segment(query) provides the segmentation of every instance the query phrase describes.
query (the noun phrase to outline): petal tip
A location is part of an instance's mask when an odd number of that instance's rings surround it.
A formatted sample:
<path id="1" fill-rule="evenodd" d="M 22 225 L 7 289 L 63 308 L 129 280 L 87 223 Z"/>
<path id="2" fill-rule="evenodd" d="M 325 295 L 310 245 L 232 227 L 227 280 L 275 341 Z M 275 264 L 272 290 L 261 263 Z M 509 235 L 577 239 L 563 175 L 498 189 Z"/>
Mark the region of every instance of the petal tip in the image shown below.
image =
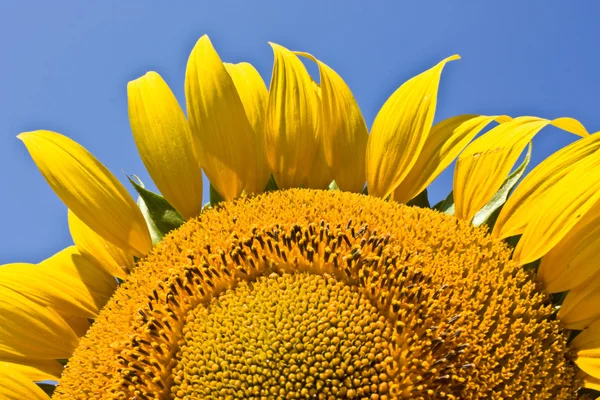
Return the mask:
<path id="1" fill-rule="evenodd" d="M 196 45 L 203 44 L 205 43 L 212 44 L 212 43 L 208 34 L 204 34 L 197 40 Z"/>
<path id="2" fill-rule="evenodd" d="M 26 141 L 42 135 L 42 133 L 48 133 L 56 135 L 58 135 L 57 133 L 49 131 L 39 130 L 34 130 L 36 131 L 32 131 L 22 132 L 15 137 L 25 143 Z"/>

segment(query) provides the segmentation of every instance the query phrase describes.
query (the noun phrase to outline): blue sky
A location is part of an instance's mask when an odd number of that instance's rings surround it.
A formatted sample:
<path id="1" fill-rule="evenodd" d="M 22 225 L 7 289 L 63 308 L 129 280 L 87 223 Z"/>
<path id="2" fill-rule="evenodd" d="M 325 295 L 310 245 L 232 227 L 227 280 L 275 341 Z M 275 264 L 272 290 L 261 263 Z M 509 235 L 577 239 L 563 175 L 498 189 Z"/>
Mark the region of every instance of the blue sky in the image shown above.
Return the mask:
<path id="1" fill-rule="evenodd" d="M 254 64 L 268 83 L 272 64 L 272 52 L 266 41 L 273 41 L 291 49 L 310 52 L 338 71 L 354 92 L 369 127 L 382 103 L 401 83 L 453 53 L 459 53 L 463 60 L 447 65 L 442 80 L 436 120 L 463 113 L 533 115 L 549 118 L 569 116 L 579 119 L 592 132 L 600 130 L 598 33 L 595 19 L 599 15 L 600 2 L 526 1 L 487 2 L 477 1 L 373 1 L 312 1 L 284 2 L 270 1 L 166 2 L 134 0 L 93 2 L 74 1 L 0 1 L 0 203 L 3 227 L 0 234 L 0 264 L 19 261 L 38 262 L 72 243 L 68 232 L 66 209 L 46 184 L 16 135 L 24 130 L 47 129 L 64 133 L 84 145 L 125 182 L 123 171 L 140 175 L 144 181 L 149 181 L 135 148 L 127 117 L 126 83 L 152 69 L 162 74 L 183 105 L 183 79 L 188 55 L 198 37 L 207 32 L 225 62 L 249 61 Z M 534 140 L 533 156 L 534 164 L 573 139 L 567 134 L 549 127 Z M 434 183 L 430 196 L 438 200 L 450 191 L 452 174 L 449 170 Z"/>

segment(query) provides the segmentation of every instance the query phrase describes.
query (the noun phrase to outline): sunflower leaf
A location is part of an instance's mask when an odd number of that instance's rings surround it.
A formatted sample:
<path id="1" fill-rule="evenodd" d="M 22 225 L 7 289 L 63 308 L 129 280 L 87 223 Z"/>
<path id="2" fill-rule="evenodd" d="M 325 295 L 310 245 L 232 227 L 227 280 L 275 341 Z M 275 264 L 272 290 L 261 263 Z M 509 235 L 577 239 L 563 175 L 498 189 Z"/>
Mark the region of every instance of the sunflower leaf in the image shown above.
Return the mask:
<path id="1" fill-rule="evenodd" d="M 52 396 L 56 388 L 56 385 L 51 383 L 40 382 L 35 384 L 43 391 L 44 391 L 47 395 Z"/>
<path id="2" fill-rule="evenodd" d="M 210 205 L 213 206 L 223 201 L 224 201 L 224 199 L 218 192 L 215 187 L 211 184 L 210 185 Z"/>
<path id="3" fill-rule="evenodd" d="M 274 179 L 273 175 L 271 175 L 269 180 L 265 189 L 265 192 L 277 191 L 278 189 L 278 187 Z"/>
<path id="4" fill-rule="evenodd" d="M 532 148 L 531 143 L 529 143 L 528 150 L 522 163 L 509 175 L 500 188 L 492 198 L 474 217 L 472 222 L 475 227 L 483 224 L 487 224 L 492 228 L 498 216 L 500 208 L 505 204 L 511 191 L 523 175 L 530 161 Z"/>
<path id="5" fill-rule="evenodd" d="M 137 183 L 128 176 L 130 182 L 138 193 L 139 197 L 137 203 L 145 219 L 150 232 L 153 245 L 155 245 L 162 240 L 165 235 L 172 230 L 176 229 L 184 223 L 184 219 L 163 197 L 144 188 L 142 183 Z"/>
<path id="6" fill-rule="evenodd" d="M 432 207 L 433 209 L 450 215 L 454 215 L 454 202 L 453 191 L 451 191 L 445 199 L 437 203 Z"/>
<path id="7" fill-rule="evenodd" d="M 406 203 L 409 206 L 415 206 L 423 208 L 431 208 L 428 197 L 427 189 L 424 189 L 424 190 L 412 199 Z"/>

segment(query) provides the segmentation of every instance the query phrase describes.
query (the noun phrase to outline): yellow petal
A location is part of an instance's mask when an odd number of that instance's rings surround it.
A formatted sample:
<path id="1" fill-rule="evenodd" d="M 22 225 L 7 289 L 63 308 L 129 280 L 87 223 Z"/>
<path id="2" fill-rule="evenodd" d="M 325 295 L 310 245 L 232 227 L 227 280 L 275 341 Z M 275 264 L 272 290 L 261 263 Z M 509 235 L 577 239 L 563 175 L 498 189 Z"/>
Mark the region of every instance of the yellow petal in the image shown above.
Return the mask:
<path id="1" fill-rule="evenodd" d="M 564 238 L 567 234 L 586 214 L 600 199 L 600 152 L 594 157 L 589 157 L 584 160 L 572 171 L 555 184 L 552 189 L 531 208 L 531 219 L 517 245 L 513 254 L 513 259 L 520 264 L 525 264 L 535 261 L 543 256 Z"/>
<path id="2" fill-rule="evenodd" d="M 445 59 L 432 68 L 411 79 L 405 83 L 388 99 L 379 112 L 375 119 L 368 140 L 366 154 L 366 176 L 370 195 L 386 198 L 401 183 L 415 163 L 431 130 L 437 102 L 437 92 L 442 71 L 446 63 L 460 58 L 455 55 Z"/>
<path id="3" fill-rule="evenodd" d="M 253 152 L 254 164 L 248 167 L 248 173 L 245 189 L 246 193 L 253 194 L 262 193 L 265 189 L 271 174 L 269 167 L 265 149 L 264 122 L 265 112 L 268 95 L 268 91 L 262 78 L 258 72 L 251 64 L 243 62 L 244 63 L 233 64 L 225 63 L 225 66 L 234 83 L 244 107 L 246 115 L 252 127 L 253 133 Z"/>
<path id="4" fill-rule="evenodd" d="M 88 226 L 108 241 L 123 249 L 131 251 L 135 256 L 142 256 L 151 250 L 152 245 L 147 227 L 141 212 L 127 191 L 108 169 L 84 148 L 72 140 L 60 134 L 48 131 L 25 132 L 18 136 L 24 143 L 44 177 L 63 202 Z"/>
<path id="5" fill-rule="evenodd" d="M 572 289 L 567 295 L 557 315 L 558 319 L 562 322 L 566 329 L 572 329 L 581 330 L 589 326 L 595 321 L 600 318 L 600 273 L 598 273 L 580 285 Z"/>
<path id="6" fill-rule="evenodd" d="M 582 378 L 584 383 L 583 386 L 585 388 L 597 391 L 600 391 L 600 378 L 596 378 L 590 375 L 586 374 L 582 374 Z M 597 396 L 596 400 L 600 399 Z"/>
<path id="7" fill-rule="evenodd" d="M 274 53 L 274 63 L 267 106 L 265 124 L 265 140 L 269 164 L 278 188 L 300 187 L 304 184 L 315 159 L 319 141 L 317 125 L 320 108 L 318 98 L 312 86 L 312 80 L 301 61 L 291 51 L 277 44 L 271 43 Z"/>
<path id="8" fill-rule="evenodd" d="M 74 247 L 69 247 L 37 265 L 27 264 L 11 264 L 0 267 L 0 286 L 11 289 L 40 304 L 51 307 L 62 314 L 88 318 L 96 317 L 100 309 L 111 296 L 116 286 L 116 280 L 78 253 Z"/>
<path id="9" fill-rule="evenodd" d="M 557 293 L 569 290 L 581 284 L 599 271 L 600 259 L 600 202 L 597 202 L 586 214 L 582 216 L 573 228 L 546 254 L 542 257 L 537 276 L 544 286 L 544 291 L 551 293 Z"/>
<path id="10" fill-rule="evenodd" d="M 499 125 L 471 143 L 458 157 L 454 175 L 454 186 L 455 216 L 470 221 L 474 216 L 494 195 L 501 186 L 515 163 L 527 145 L 538 132 L 544 127 L 551 124 L 576 134 L 584 134 L 580 129 L 582 125 L 568 118 L 562 118 L 552 121 L 535 117 L 520 117 Z"/>
<path id="11" fill-rule="evenodd" d="M 442 121 L 432 127 L 431 131 L 427 137 L 424 146 L 415 163 L 408 174 L 394 191 L 393 198 L 396 202 L 406 203 L 424 190 L 444 169 L 448 167 L 471 140 L 486 126 L 492 121 L 503 122 L 510 120 L 509 116 L 493 116 L 459 115 Z"/>
<path id="12" fill-rule="evenodd" d="M 593 323 L 586 329 L 574 338 L 570 345 L 575 349 L 577 357 L 575 360 L 577 366 L 592 377 L 596 379 L 596 384 L 598 384 L 597 379 L 600 379 L 600 320 Z M 590 383 L 594 384 L 594 379 Z"/>
<path id="13" fill-rule="evenodd" d="M 166 200 L 186 219 L 199 215 L 202 208 L 202 174 L 194 150 L 194 142 L 188 122 L 176 98 L 160 75 L 155 72 L 148 72 L 147 74 L 129 83 L 127 87 L 128 92 L 129 118 L 134 138 L 140 155 L 153 181 Z"/>
<path id="14" fill-rule="evenodd" d="M 56 360 L 48 360 L 32 359 L 20 360 L 2 359 L 0 362 L 0 368 L 3 366 L 9 368 L 22 374 L 30 380 L 38 382 L 46 380 L 57 380 L 61 375 L 63 368 L 61 364 Z"/>
<path id="15" fill-rule="evenodd" d="M 16 369 L 6 365 L 0 362 L 0 398 L 4 400 L 49 400 L 49 398 L 40 387 L 34 384 L 34 382 Z"/>
<path id="16" fill-rule="evenodd" d="M 579 162 L 590 156 L 600 149 L 600 131 L 581 139 L 559 150 L 543 161 L 531 171 L 517 187 L 504 206 L 496 221 L 492 235 L 498 238 L 504 238 L 521 234 L 530 220 L 534 209 L 538 207 L 539 202 L 555 185 L 562 178 L 576 168 Z"/>
<path id="17" fill-rule="evenodd" d="M 327 189 L 333 178 L 326 158 L 323 140 L 324 140 L 323 134 L 324 134 L 321 116 L 319 113 L 316 129 L 318 136 L 318 142 L 315 159 L 307 177 L 305 187 L 316 189 Z M 322 100 L 322 94 L 321 87 L 317 83 L 313 81 L 313 88 L 317 94 L 318 103 L 320 104 Z"/>
<path id="18" fill-rule="evenodd" d="M 69 325 L 78 337 L 81 337 L 85 335 L 90 326 L 90 323 L 88 318 L 68 316 L 61 314 L 63 318 Z"/>
<path id="19" fill-rule="evenodd" d="M 224 199 L 229 200 L 239 196 L 244 188 L 249 169 L 254 165 L 253 157 L 254 145 L 253 139 L 254 135 L 235 85 L 208 37 L 204 35 L 196 44 L 190 55 L 186 69 L 185 88 L 188 117 L 195 140 L 201 164 L 210 182 Z"/>
<path id="20" fill-rule="evenodd" d="M 87 226 L 69 209 L 68 216 L 69 228 L 73 240 L 79 252 L 88 259 L 96 263 L 96 265 L 102 268 L 108 273 L 119 278 L 124 279 L 134 264 L 133 257 L 128 253 L 107 241 Z"/>
<path id="21" fill-rule="evenodd" d="M 365 183 L 365 155 L 368 136 L 367 128 L 357 103 L 350 89 L 341 77 L 331 68 L 308 53 L 297 52 L 296 54 L 310 59 L 318 65 L 320 74 L 321 100 L 321 119 L 325 157 L 336 183 L 341 190 L 355 192 L 361 192 Z"/>
<path id="22" fill-rule="evenodd" d="M 24 296 L 8 288 L 0 287 L 0 358 L 66 359 L 71 355 L 78 342 L 78 338 L 70 327 L 56 311 L 38 304 Z"/>

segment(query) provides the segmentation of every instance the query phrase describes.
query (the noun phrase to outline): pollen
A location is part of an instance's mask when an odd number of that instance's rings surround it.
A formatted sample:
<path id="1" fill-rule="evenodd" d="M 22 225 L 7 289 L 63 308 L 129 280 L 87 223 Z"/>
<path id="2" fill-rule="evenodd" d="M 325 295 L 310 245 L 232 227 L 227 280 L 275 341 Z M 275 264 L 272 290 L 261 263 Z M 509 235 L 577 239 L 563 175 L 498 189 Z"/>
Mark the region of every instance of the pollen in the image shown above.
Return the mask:
<path id="1" fill-rule="evenodd" d="M 119 287 L 67 364 L 54 399 L 382 399 L 572 399 L 581 385 L 567 346 L 567 336 L 553 316 L 551 304 L 528 273 L 510 260 L 511 249 L 490 237 L 484 228 L 476 228 L 449 215 L 351 193 L 294 189 L 228 202 L 206 211 L 168 235 Z"/>

